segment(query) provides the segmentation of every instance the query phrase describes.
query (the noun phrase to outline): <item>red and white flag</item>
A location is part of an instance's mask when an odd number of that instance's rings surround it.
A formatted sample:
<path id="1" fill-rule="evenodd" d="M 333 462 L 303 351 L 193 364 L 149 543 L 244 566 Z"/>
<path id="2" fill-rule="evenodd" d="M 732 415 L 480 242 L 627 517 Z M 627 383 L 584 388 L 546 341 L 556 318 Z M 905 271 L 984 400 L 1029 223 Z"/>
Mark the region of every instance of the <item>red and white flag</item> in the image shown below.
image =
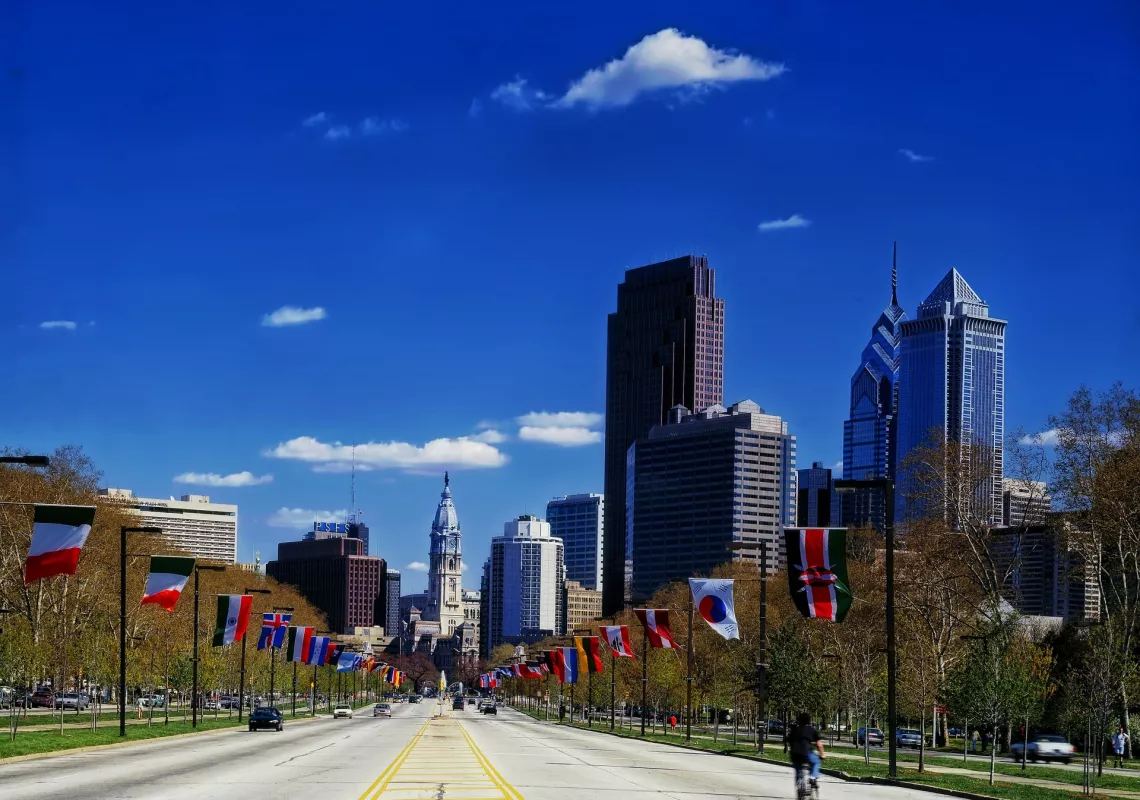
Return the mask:
<path id="1" fill-rule="evenodd" d="M 631 646 L 628 626 L 622 625 L 615 626 L 601 626 L 599 629 L 601 637 L 605 639 L 615 656 L 634 658 L 634 654 Z"/>
<path id="2" fill-rule="evenodd" d="M 635 609 L 635 613 L 643 625 L 650 645 L 656 648 L 679 649 L 669 628 L 668 609 Z"/>
<path id="3" fill-rule="evenodd" d="M 58 575 L 72 575 L 76 573 L 79 556 L 92 527 L 96 511 L 95 506 L 37 505 L 34 510 L 34 520 L 32 541 L 25 565 L 25 585 L 41 579 Z"/>

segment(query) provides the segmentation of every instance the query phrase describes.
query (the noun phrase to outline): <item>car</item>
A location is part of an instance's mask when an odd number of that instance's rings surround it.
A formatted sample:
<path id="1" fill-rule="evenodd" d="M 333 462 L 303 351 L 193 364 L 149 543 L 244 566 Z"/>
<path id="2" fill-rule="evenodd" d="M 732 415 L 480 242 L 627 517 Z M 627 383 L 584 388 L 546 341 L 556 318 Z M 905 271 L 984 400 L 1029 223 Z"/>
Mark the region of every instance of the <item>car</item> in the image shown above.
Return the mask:
<path id="1" fill-rule="evenodd" d="M 264 706 L 256 709 L 248 716 L 249 726 L 249 731 L 253 732 L 261 728 L 270 728 L 279 732 L 283 730 L 283 715 L 277 708 L 270 706 Z"/>
<path id="2" fill-rule="evenodd" d="M 874 728 L 869 729 L 869 732 L 865 734 L 865 729 L 860 727 L 854 740 L 856 745 L 862 745 L 866 743 L 872 746 L 881 746 L 884 742 L 884 736 L 881 730 Z"/>
<path id="3" fill-rule="evenodd" d="M 409 699 L 410 703 L 416 704 L 420 703 L 422 699 L 420 695 L 412 695 Z"/>
<path id="4" fill-rule="evenodd" d="M 55 699 L 55 708 L 60 709 L 66 709 L 83 710 L 87 707 L 88 703 L 86 696 L 74 693 L 65 693 L 67 694 L 57 695 Z"/>
<path id="5" fill-rule="evenodd" d="M 1052 734 L 1030 734 L 1028 743 L 1027 760 L 1032 762 L 1057 760 L 1067 764 L 1070 763 L 1075 753 L 1075 747 L 1066 740 L 1064 736 Z M 1022 751 L 1025 745 L 1023 740 L 1016 740 L 1010 744 L 1010 756 L 1016 761 L 1020 761 L 1022 757 Z"/>
<path id="6" fill-rule="evenodd" d="M 497 715 L 497 708 L 495 704 L 487 702 L 483 704 L 481 710 L 483 714 L 490 714 Z"/>
<path id="7" fill-rule="evenodd" d="M 34 708 L 51 708 L 55 706 L 55 695 L 49 690 L 41 689 L 36 691 L 30 696 L 29 705 Z"/>
<path id="8" fill-rule="evenodd" d="M 456 697 L 453 702 L 453 710 L 464 710 L 464 701 L 462 697 Z"/>
<path id="9" fill-rule="evenodd" d="M 911 729 L 903 729 L 901 728 L 896 730 L 896 745 L 899 747 L 912 747 L 918 749 L 922 744 L 922 736 L 919 731 Z"/>
<path id="10" fill-rule="evenodd" d="M 335 706 L 333 713 L 333 718 L 352 718 L 353 714 L 352 706 L 342 703 Z"/>
<path id="11" fill-rule="evenodd" d="M 390 704 L 386 703 L 379 703 L 374 706 L 373 713 L 373 717 L 383 716 L 392 717 L 392 710 Z"/>

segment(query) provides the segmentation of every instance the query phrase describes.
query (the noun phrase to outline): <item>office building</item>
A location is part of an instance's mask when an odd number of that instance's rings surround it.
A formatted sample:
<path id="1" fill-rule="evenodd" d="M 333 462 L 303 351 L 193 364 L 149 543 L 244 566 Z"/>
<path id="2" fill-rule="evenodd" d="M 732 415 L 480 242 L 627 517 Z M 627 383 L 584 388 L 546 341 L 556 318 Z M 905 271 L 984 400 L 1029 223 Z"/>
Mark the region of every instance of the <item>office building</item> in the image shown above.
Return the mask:
<path id="1" fill-rule="evenodd" d="M 1003 592 L 1004 599 L 1022 615 L 1037 617 L 1059 617 L 1072 622 L 1083 622 L 1099 619 L 1099 600 L 1098 567 L 1094 558 L 1088 559 L 1071 540 L 1069 529 L 1059 515 L 1049 514 L 1037 522 L 1015 527 L 995 528 L 989 541 L 990 552 L 996 568 L 1007 576 Z"/>
<path id="2" fill-rule="evenodd" d="M 603 544 L 603 610 L 606 615 L 620 611 L 629 596 L 627 580 L 629 550 L 626 539 L 626 460 L 629 447 L 656 426 L 665 423 L 669 409 L 680 406 L 698 411 L 723 402 L 724 327 L 724 301 L 715 296 L 715 274 L 705 258 L 690 255 L 629 270 L 618 287 L 616 311 L 608 316 L 604 494 L 606 499 L 606 534 Z"/>
<path id="3" fill-rule="evenodd" d="M 795 524 L 796 492 L 796 440 L 780 417 L 767 414 L 755 402 L 744 400 L 727 409 L 715 405 L 697 414 L 680 407 L 671 411 L 668 423 L 656 427 L 629 448 L 629 488 L 627 492 L 629 532 L 632 554 L 632 602 L 646 602 L 657 589 L 670 581 L 711 574 L 711 570 L 730 559 L 747 560 L 758 564 L 764 546 L 771 575 L 783 562 L 782 529 Z M 755 548 L 730 551 L 733 542 L 753 544 Z"/>
<path id="4" fill-rule="evenodd" d="M 843 477 L 849 479 L 868 479 L 893 477 L 896 473 L 896 450 L 898 407 L 898 385 L 901 333 L 901 325 L 907 318 L 897 299 L 897 244 L 892 265 L 891 300 L 881 313 L 872 328 L 871 336 L 862 353 L 859 366 L 850 380 L 849 417 L 844 423 Z M 860 489 L 839 497 L 843 504 L 838 522 L 855 527 L 869 525 L 881 531 L 885 523 L 884 500 L 881 490 Z"/>
<path id="5" fill-rule="evenodd" d="M 388 568 L 386 572 L 386 600 L 385 617 L 383 622 L 385 633 L 390 636 L 399 636 L 401 632 L 400 626 L 401 614 L 401 595 L 402 581 L 400 571 Z"/>
<path id="6" fill-rule="evenodd" d="M 266 564 L 266 574 L 280 582 L 292 585 L 326 616 L 328 629 L 340 633 L 350 633 L 357 627 L 371 627 L 385 621 L 387 600 L 385 582 L 386 562 L 378 557 L 363 555 L 363 544 L 359 539 L 338 537 L 333 539 L 279 543 L 277 559 Z"/>
<path id="7" fill-rule="evenodd" d="M 836 527 L 840 525 L 841 510 L 838 495 L 833 486 L 831 470 L 824 467 L 822 462 L 814 462 L 810 469 L 797 470 L 797 488 L 796 527 Z"/>
<path id="8" fill-rule="evenodd" d="M 601 591 L 603 578 L 602 561 L 604 534 L 604 495 L 590 493 L 570 495 L 552 499 L 547 505 L 546 514 L 553 537 L 562 539 L 564 545 L 567 581 L 577 581 L 584 588 Z"/>
<path id="9" fill-rule="evenodd" d="M 154 526 L 162 529 L 162 534 L 174 548 L 187 552 L 200 559 L 234 564 L 237 554 L 238 506 L 229 504 L 211 503 L 209 496 L 186 494 L 177 500 L 172 497 L 166 500 L 137 497 L 128 489 L 107 488 L 99 490 L 100 495 L 117 502 L 140 516 L 139 525 L 147 527 Z"/>
<path id="10" fill-rule="evenodd" d="M 450 636 L 463 621 L 462 594 L 462 552 L 460 527 L 449 484 L 449 474 L 445 473 L 444 486 L 432 525 L 430 542 L 427 607 L 424 611 L 424 620 L 439 621 L 443 635 Z"/>
<path id="11" fill-rule="evenodd" d="M 907 480 L 905 460 L 912 451 L 929 444 L 951 443 L 979 448 L 984 453 L 990 475 L 979 499 L 983 506 L 983 515 L 995 525 L 1002 524 L 1004 421 L 1004 353 L 1006 321 L 989 316 L 989 308 L 955 269 L 951 270 L 918 308 L 917 319 L 903 321 L 900 354 L 898 447 L 899 489 L 896 506 L 901 521 L 907 513 L 924 513 Z"/>
<path id="12" fill-rule="evenodd" d="M 1002 524 L 1007 527 L 1013 527 L 1044 523 L 1051 510 L 1051 497 L 1047 492 L 1047 485 L 1043 482 L 1004 478 L 1003 483 Z"/>
<path id="13" fill-rule="evenodd" d="M 563 635 L 564 614 L 563 607 L 565 577 L 562 540 L 551 537 L 549 522 L 525 514 L 505 524 L 503 535 L 492 540 L 490 557 L 485 564 L 481 598 L 487 598 L 487 615 L 480 620 L 484 633 L 485 648 L 488 653 L 502 643 L 524 643 L 535 642 L 547 637 Z"/>
<path id="14" fill-rule="evenodd" d="M 351 515 L 348 522 L 341 523 L 333 522 L 314 522 L 312 530 L 304 532 L 302 539 L 306 541 L 351 537 L 360 539 L 363 543 L 364 555 L 369 555 L 369 528 L 362 522 L 358 522 L 355 515 Z"/>
<path id="15" fill-rule="evenodd" d="M 602 614 L 601 591 L 583 587 L 579 582 L 567 579 L 565 583 L 565 595 L 563 604 L 566 618 L 563 626 L 567 635 L 598 635 L 598 626 Z"/>
<path id="16" fill-rule="evenodd" d="M 462 589 L 461 600 L 463 619 L 463 624 L 469 626 L 477 647 L 480 640 L 481 628 L 480 624 L 481 620 L 482 602 L 480 590 L 474 590 Z"/>

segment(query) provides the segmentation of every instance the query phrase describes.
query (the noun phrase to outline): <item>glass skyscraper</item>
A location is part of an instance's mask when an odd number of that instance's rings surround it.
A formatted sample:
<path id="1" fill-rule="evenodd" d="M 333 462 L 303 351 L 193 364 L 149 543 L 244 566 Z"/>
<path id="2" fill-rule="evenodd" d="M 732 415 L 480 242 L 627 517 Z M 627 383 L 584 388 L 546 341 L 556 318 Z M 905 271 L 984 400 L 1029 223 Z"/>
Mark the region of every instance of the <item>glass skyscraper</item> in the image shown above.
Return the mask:
<path id="1" fill-rule="evenodd" d="M 895 475 L 896 433 L 901 326 L 907 317 L 897 300 L 897 246 L 892 269 L 891 301 L 873 325 L 871 337 L 862 354 L 860 364 L 851 379 L 849 418 L 844 424 L 843 477 L 849 479 L 885 478 Z M 875 490 L 860 490 L 854 493 L 842 495 L 842 524 L 854 526 L 870 525 L 882 531 L 884 520 L 882 494 Z"/>
<path id="2" fill-rule="evenodd" d="M 562 539 L 564 544 L 566 576 L 567 581 L 577 581 L 583 588 L 601 591 L 603 586 L 602 555 L 604 536 L 604 501 L 602 495 L 594 493 L 571 495 L 553 499 L 547 504 L 546 513 L 553 537 Z"/>
<path id="3" fill-rule="evenodd" d="M 981 491 L 987 496 L 993 524 L 1002 524 L 1004 420 L 1004 352 L 1006 321 L 990 317 L 988 306 L 972 289 L 956 269 L 952 269 L 918 308 L 918 319 L 903 322 L 900 355 L 898 461 L 901 466 L 909 452 L 934 440 L 986 448 L 992 451 L 991 478 Z M 905 474 L 899 474 L 898 519 L 904 519 L 908 504 Z"/>

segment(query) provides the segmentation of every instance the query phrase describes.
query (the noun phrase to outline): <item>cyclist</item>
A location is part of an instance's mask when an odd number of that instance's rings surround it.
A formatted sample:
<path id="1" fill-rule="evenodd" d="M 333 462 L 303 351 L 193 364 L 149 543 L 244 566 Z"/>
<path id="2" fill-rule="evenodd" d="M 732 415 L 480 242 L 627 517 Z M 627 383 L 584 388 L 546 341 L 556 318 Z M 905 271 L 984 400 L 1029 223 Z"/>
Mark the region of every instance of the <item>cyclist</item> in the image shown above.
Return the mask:
<path id="1" fill-rule="evenodd" d="M 787 736 L 791 761 L 793 765 L 797 790 L 799 789 L 805 768 L 810 768 L 810 784 L 812 791 L 816 788 L 820 770 L 821 760 L 825 757 L 820 733 L 811 725 L 811 717 L 807 712 L 801 712 L 796 719 L 796 725 L 789 729 Z"/>

